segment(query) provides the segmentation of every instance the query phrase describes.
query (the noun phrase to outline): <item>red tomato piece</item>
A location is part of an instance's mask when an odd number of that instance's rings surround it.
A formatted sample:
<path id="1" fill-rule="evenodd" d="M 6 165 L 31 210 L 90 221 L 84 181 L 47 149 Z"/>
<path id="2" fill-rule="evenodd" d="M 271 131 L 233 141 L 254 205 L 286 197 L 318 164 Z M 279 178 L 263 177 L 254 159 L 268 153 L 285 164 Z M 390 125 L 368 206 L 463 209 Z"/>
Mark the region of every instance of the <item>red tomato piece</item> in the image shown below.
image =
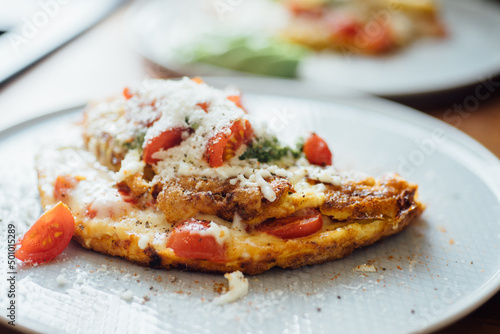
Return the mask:
<path id="1" fill-rule="evenodd" d="M 97 215 L 97 211 L 94 209 L 92 209 L 92 205 L 94 202 L 93 200 L 92 202 L 88 204 L 86 210 L 85 214 L 88 218 L 92 219 L 96 217 Z"/>
<path id="2" fill-rule="evenodd" d="M 131 95 L 129 88 L 127 87 L 125 87 L 123 91 L 123 96 L 126 97 L 124 98 L 128 100 L 129 99 L 134 95 L 132 93 Z"/>
<path id="3" fill-rule="evenodd" d="M 206 230 L 209 228 L 209 222 L 195 219 L 192 218 L 184 222 L 177 224 L 171 234 L 167 242 L 167 247 L 171 248 L 177 256 L 184 258 L 196 260 L 206 260 L 214 262 L 225 262 L 226 259 L 224 246 L 219 244 L 213 236 L 209 235 L 201 235 L 196 232 Z"/>
<path id="4" fill-rule="evenodd" d="M 118 192 L 121 196 L 125 202 L 135 205 L 138 203 L 138 199 L 132 194 L 130 187 L 125 184 L 121 183 L 122 184 L 118 184 Z"/>
<path id="5" fill-rule="evenodd" d="M 306 141 L 304 145 L 303 151 L 308 161 L 312 164 L 320 165 L 321 166 L 332 165 L 332 154 L 326 142 L 320 137 L 317 134 L 313 133 Z"/>
<path id="6" fill-rule="evenodd" d="M 231 95 L 233 96 L 228 96 L 227 99 L 235 103 L 237 107 L 241 108 L 246 114 L 247 112 L 243 106 L 242 107 L 241 100 L 241 96 L 239 95 Z"/>
<path id="7" fill-rule="evenodd" d="M 229 132 L 224 129 L 209 139 L 205 155 L 206 160 L 211 167 L 218 167 L 222 166 L 223 162 L 235 156 L 237 149 L 244 143 L 248 143 L 251 139 L 253 132 L 250 122 L 244 118 L 233 123 L 230 128 Z"/>
<path id="8" fill-rule="evenodd" d="M 73 235 L 75 228 L 75 223 L 73 215 L 67 206 L 59 201 L 55 206 L 44 213 L 17 243 L 20 247 L 15 251 L 15 257 L 22 261 L 28 261 L 36 263 L 48 262 L 63 252 L 68 245 Z"/>
<path id="9" fill-rule="evenodd" d="M 143 153 L 143 158 L 146 163 L 151 164 L 158 162 L 158 159 L 155 159 L 151 156 L 162 149 L 165 150 L 178 145 L 183 141 L 182 137 L 184 132 L 190 130 L 183 128 L 172 128 L 149 140 L 147 143 Z"/>
<path id="10" fill-rule="evenodd" d="M 338 14 L 334 14 L 329 17 L 330 27 L 330 32 L 333 39 L 337 42 L 346 47 L 361 50 L 368 53 L 377 54 L 390 50 L 394 45 L 394 40 L 392 34 L 388 25 L 381 20 L 376 19 L 365 24 L 362 23 L 355 18 Z"/>
<path id="11" fill-rule="evenodd" d="M 313 234 L 321 230 L 323 223 L 322 214 L 314 214 L 316 215 L 298 216 L 293 216 L 276 219 L 271 219 L 263 223 L 257 227 L 257 230 L 263 232 L 276 236 L 283 239 L 292 239 L 305 237 Z"/>
<path id="12" fill-rule="evenodd" d="M 208 112 L 209 104 L 207 102 L 203 102 L 201 103 L 197 103 L 197 107 L 198 106 L 206 112 Z"/>
<path id="13" fill-rule="evenodd" d="M 191 80 L 199 84 L 205 83 L 203 79 L 200 77 L 194 77 L 192 78 L 191 79 Z"/>
<path id="14" fill-rule="evenodd" d="M 307 3 L 302 5 L 298 3 L 291 2 L 287 4 L 291 13 L 295 16 L 302 16 L 319 19 L 323 15 L 325 10 L 324 6 L 313 5 L 313 6 L 309 5 L 308 7 Z"/>
<path id="15" fill-rule="evenodd" d="M 378 54 L 390 50 L 394 45 L 394 41 L 392 33 L 389 28 L 387 24 L 379 20 L 377 21 L 373 21 L 372 24 L 376 25 L 376 30 L 372 32 L 367 32 L 364 37 L 365 43 L 360 43 L 363 50 L 369 53 Z"/>
<path id="16" fill-rule="evenodd" d="M 72 175 L 59 175 L 56 180 L 55 182 L 53 194 L 54 198 L 59 201 L 63 201 L 64 202 L 68 197 L 71 191 L 78 183 L 81 179 L 81 178 L 70 176 Z"/>
<path id="17" fill-rule="evenodd" d="M 148 128 L 150 127 L 157 121 L 161 118 L 161 112 L 157 111 L 156 110 L 153 117 L 152 117 L 148 120 L 144 122 L 145 121 L 140 121 L 139 124 L 143 124 L 144 126 Z"/>
<path id="18" fill-rule="evenodd" d="M 356 18 L 342 14 L 334 13 L 329 16 L 328 19 L 331 34 L 334 38 L 342 43 L 351 44 L 353 43 L 355 37 L 362 32 L 363 28 L 362 23 L 357 20 Z"/>

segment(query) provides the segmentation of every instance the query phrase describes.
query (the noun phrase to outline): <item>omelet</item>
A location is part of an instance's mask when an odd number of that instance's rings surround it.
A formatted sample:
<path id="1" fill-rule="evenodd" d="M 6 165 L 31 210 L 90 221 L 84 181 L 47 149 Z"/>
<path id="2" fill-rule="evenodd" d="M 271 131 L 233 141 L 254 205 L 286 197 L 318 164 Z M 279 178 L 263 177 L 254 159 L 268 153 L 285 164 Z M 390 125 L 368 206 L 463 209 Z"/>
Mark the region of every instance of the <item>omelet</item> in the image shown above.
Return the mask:
<path id="1" fill-rule="evenodd" d="M 358 248 L 372 244 L 384 237 L 400 232 L 420 215 L 425 207 L 418 200 L 417 187 L 395 174 L 388 174 L 378 180 L 362 173 L 337 171 L 331 164 L 331 153 L 326 142 L 316 134 L 293 147 L 281 144 L 269 130 L 256 124 L 240 103 L 239 92 L 215 89 L 199 79 L 183 78 L 179 80 L 156 80 L 140 87 L 124 89 L 123 96 L 89 106 L 84 115 L 81 144 L 47 148 L 41 151 L 36 161 L 41 199 L 44 208 L 61 201 L 68 205 L 75 219 L 74 240 L 86 248 L 148 266 L 160 268 L 180 268 L 199 271 L 259 274 L 274 267 L 293 268 L 344 258 Z"/>
<path id="2" fill-rule="evenodd" d="M 446 28 L 439 15 L 440 9 L 438 3 L 433 0 L 355 0 L 341 1 L 319 0 L 282 0 L 281 2 L 287 9 L 290 15 L 289 25 L 280 33 L 286 40 L 318 50 L 328 49 L 340 51 L 346 54 L 384 54 L 408 45 L 416 40 L 426 37 L 442 37 L 446 35 Z"/>

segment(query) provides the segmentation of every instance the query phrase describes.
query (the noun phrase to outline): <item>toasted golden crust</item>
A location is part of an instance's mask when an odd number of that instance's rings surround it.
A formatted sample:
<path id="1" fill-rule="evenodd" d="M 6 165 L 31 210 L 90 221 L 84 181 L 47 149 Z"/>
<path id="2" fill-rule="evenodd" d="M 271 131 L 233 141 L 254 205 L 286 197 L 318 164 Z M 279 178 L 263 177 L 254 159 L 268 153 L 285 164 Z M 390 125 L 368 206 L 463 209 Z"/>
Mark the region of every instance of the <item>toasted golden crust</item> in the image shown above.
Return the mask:
<path id="1" fill-rule="evenodd" d="M 316 264 L 342 258 L 350 254 L 356 249 L 372 244 L 384 237 L 386 237 L 399 232 L 422 213 L 422 206 L 416 205 L 401 213 L 397 220 L 380 220 L 352 222 L 336 228 L 331 227 L 315 234 L 304 238 L 285 240 L 262 233 L 257 233 L 242 237 L 236 237 L 228 243 L 227 249 L 228 263 L 216 263 L 205 260 L 194 260 L 177 257 L 171 248 L 160 249 L 150 246 L 142 250 L 138 245 L 139 238 L 135 235 L 101 234 L 95 232 L 96 227 L 79 223 L 84 228 L 77 228 L 73 239 L 85 247 L 106 254 L 123 257 L 128 260 L 147 266 L 161 268 L 179 268 L 199 271 L 216 272 L 230 272 L 238 270 L 251 275 L 262 273 L 274 267 L 289 268 L 297 268 L 302 266 Z"/>
<path id="2" fill-rule="evenodd" d="M 302 209 L 319 207 L 321 213 L 334 219 L 340 221 L 360 219 L 381 219 L 385 217 L 394 219 L 403 211 L 415 203 L 416 185 L 410 184 L 397 175 L 385 176 L 379 182 L 370 177 L 362 180 L 346 182 L 338 186 L 328 185 L 324 196 L 318 196 L 310 193 L 306 196 L 297 194 L 288 180 L 284 178 L 276 177 L 267 180 L 278 198 L 273 202 L 266 200 L 258 187 L 241 187 L 237 185 L 232 185 L 227 181 L 222 181 L 208 178 L 184 177 L 166 183 L 160 188 L 154 190 L 160 194 L 156 198 L 158 206 L 164 213 L 169 221 L 177 221 L 189 219 L 199 213 L 215 215 L 230 221 L 237 213 L 246 224 L 254 226 L 270 218 L 280 218 L 289 216 Z M 132 181 L 131 188 L 138 182 Z"/>
<path id="3" fill-rule="evenodd" d="M 385 217 L 392 219 L 396 219 L 400 214 L 413 205 L 415 205 L 415 197 L 417 189 L 416 185 L 410 184 L 398 176 L 385 176 L 384 178 L 377 182 L 372 177 L 358 183 L 348 182 L 337 187 L 332 185 L 327 187 L 325 203 L 320 208 L 321 212 L 325 215 L 337 220 L 370 219 L 382 219 Z"/>
<path id="4" fill-rule="evenodd" d="M 276 200 L 272 202 L 266 200 L 258 187 L 242 187 L 238 185 L 231 185 L 229 181 L 223 181 L 209 178 L 183 177 L 163 184 L 156 199 L 158 206 L 164 213 L 169 221 L 176 221 L 188 219 L 199 213 L 215 215 L 231 222 L 237 213 L 246 224 L 253 225 L 258 224 L 269 218 L 289 216 L 300 209 L 319 206 L 323 201 L 323 197 L 313 196 L 304 197 L 295 196 L 292 185 L 289 180 L 279 177 L 270 178 L 266 180 L 270 185 L 276 195 Z"/>

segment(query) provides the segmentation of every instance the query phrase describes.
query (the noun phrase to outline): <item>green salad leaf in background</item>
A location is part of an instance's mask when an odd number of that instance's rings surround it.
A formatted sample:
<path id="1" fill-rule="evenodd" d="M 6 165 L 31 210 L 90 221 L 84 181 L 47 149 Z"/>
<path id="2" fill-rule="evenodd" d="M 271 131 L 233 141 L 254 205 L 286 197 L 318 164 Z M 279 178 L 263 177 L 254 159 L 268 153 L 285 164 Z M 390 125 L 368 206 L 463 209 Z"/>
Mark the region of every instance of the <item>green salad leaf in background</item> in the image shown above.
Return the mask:
<path id="1" fill-rule="evenodd" d="M 244 72 L 290 78 L 296 77 L 299 61 L 307 54 L 307 49 L 297 45 L 288 43 L 275 37 L 269 37 L 250 35 L 252 36 L 210 35 L 203 35 L 188 45 L 181 47 L 178 51 L 181 55 L 193 62 L 199 62 Z"/>

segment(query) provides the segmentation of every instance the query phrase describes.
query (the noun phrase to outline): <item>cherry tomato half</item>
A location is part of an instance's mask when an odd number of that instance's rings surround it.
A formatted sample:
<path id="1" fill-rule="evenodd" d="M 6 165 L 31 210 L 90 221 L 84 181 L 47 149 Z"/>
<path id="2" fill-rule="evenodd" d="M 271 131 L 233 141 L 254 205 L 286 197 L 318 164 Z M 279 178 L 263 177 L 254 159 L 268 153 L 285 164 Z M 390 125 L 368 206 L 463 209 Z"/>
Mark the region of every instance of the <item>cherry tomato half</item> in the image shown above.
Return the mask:
<path id="1" fill-rule="evenodd" d="M 223 245 L 220 245 L 214 237 L 209 235 L 201 235 L 196 232 L 209 229 L 209 222 L 195 219 L 189 219 L 187 221 L 177 224 L 171 234 L 167 242 L 167 247 L 173 249 L 175 254 L 180 257 L 190 259 L 198 259 L 216 262 L 225 262 L 225 249 Z"/>
<path id="2" fill-rule="evenodd" d="M 304 237 L 311 235 L 321 230 L 323 223 L 322 214 L 314 214 L 316 215 L 298 216 L 293 216 L 276 219 L 271 219 L 263 223 L 257 227 L 257 230 L 263 232 L 276 236 L 283 239 L 292 239 Z"/>
<path id="3" fill-rule="evenodd" d="M 368 34 L 363 35 L 357 40 L 359 40 L 358 44 L 362 50 L 368 53 L 379 54 L 389 50 L 394 47 L 395 43 L 394 38 L 390 29 L 388 25 L 384 22 L 380 20 L 371 22 L 376 26 L 376 30 Z"/>
<path id="4" fill-rule="evenodd" d="M 332 154 L 326 142 L 320 137 L 317 134 L 313 133 L 306 141 L 304 145 L 303 151 L 307 159 L 310 163 L 322 166 L 331 165 L 332 163 Z"/>
<path id="5" fill-rule="evenodd" d="M 132 93 L 131 95 L 130 89 L 127 87 L 125 87 L 123 91 L 123 96 L 126 97 L 124 98 L 128 100 L 129 99 L 134 95 Z"/>
<path id="6" fill-rule="evenodd" d="M 374 20 L 366 24 L 365 25 L 354 17 L 344 16 L 335 14 L 328 18 L 330 25 L 330 33 L 335 40 L 347 47 L 351 46 L 352 48 L 361 50 L 367 53 L 377 54 L 391 49 L 394 45 L 394 39 L 391 31 L 388 25 L 381 20 Z M 369 29 L 369 25 L 373 28 L 374 29 Z"/>
<path id="7" fill-rule="evenodd" d="M 197 103 L 197 107 L 198 106 L 206 112 L 208 113 L 209 103 L 205 102 L 200 102 L 202 103 Z"/>
<path id="8" fill-rule="evenodd" d="M 181 128 L 172 128 L 149 140 L 146 145 L 144 149 L 143 156 L 144 161 L 149 164 L 153 164 L 159 161 L 159 160 L 152 157 L 153 154 L 161 150 L 161 149 L 166 150 L 169 148 L 179 145 L 182 141 L 182 137 L 184 132 L 189 131 L 189 129 Z"/>
<path id="9" fill-rule="evenodd" d="M 224 129 L 209 139 L 205 155 L 206 160 L 211 167 L 219 167 L 223 165 L 223 162 L 235 156 L 236 151 L 243 143 L 247 143 L 250 141 L 253 131 L 250 122 L 244 119 L 242 119 L 235 122 L 231 125 L 229 133 Z"/>
<path id="10" fill-rule="evenodd" d="M 239 95 L 230 95 L 232 96 L 228 96 L 227 99 L 233 102 L 236 106 L 240 108 L 246 113 L 247 113 L 246 109 L 242 106 L 241 100 L 241 96 Z"/>
<path id="11" fill-rule="evenodd" d="M 68 245 L 73 235 L 75 228 L 75 223 L 73 215 L 67 206 L 59 201 L 55 206 L 44 213 L 18 242 L 19 247 L 15 253 L 16 258 L 22 261 L 28 261 L 36 263 L 48 262 L 63 252 Z"/>
<path id="12" fill-rule="evenodd" d="M 191 78 L 191 80 L 198 84 L 200 84 L 205 83 L 203 79 L 200 77 L 195 77 Z"/>

